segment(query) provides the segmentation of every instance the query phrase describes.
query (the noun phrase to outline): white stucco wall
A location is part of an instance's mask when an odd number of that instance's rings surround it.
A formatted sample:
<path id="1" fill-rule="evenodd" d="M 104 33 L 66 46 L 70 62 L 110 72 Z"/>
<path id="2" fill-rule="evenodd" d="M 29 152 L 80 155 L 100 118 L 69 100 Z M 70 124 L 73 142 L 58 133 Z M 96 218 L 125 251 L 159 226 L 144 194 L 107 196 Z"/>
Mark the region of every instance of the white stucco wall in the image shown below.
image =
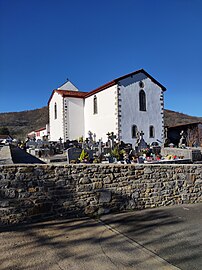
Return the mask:
<path id="1" fill-rule="evenodd" d="M 65 106 L 65 116 L 66 114 L 65 121 L 66 124 L 65 129 L 65 139 L 73 140 L 77 139 L 82 136 L 84 136 L 84 100 L 81 98 L 72 98 L 68 97 L 64 99 Z"/>
<path id="2" fill-rule="evenodd" d="M 117 105 L 115 104 L 117 101 L 117 85 L 110 87 L 100 92 L 96 93 L 97 101 L 98 112 L 97 114 L 93 114 L 93 105 L 94 95 L 91 96 L 85 99 L 85 107 L 84 111 L 85 123 L 85 138 L 88 137 L 88 131 L 90 131 L 96 134 L 96 140 L 102 139 L 104 143 L 105 142 L 107 141 L 107 135 L 105 135 L 109 132 L 113 132 L 118 135 L 117 122 L 117 117 L 116 112 Z"/>
<path id="3" fill-rule="evenodd" d="M 39 131 L 35 131 L 33 132 L 35 136 L 36 140 L 41 139 L 39 140 L 43 140 L 44 136 L 48 136 L 49 138 L 50 133 L 49 124 L 46 124 L 46 125 L 45 129 Z"/>
<path id="4" fill-rule="evenodd" d="M 132 143 L 134 147 L 136 139 L 132 138 L 132 132 L 131 134 L 132 125 L 136 125 L 138 130 L 144 132 L 144 138 L 147 143 L 151 143 L 155 141 L 159 141 L 163 142 L 163 120 L 162 111 L 163 105 L 161 105 L 162 101 L 161 99 L 162 89 L 143 74 L 137 74 L 136 76 L 130 77 L 120 81 L 119 89 L 121 102 L 121 140 L 127 143 Z M 143 88 L 140 88 L 139 83 L 141 79 L 144 84 L 144 89 L 146 96 L 146 111 L 139 111 L 139 91 Z M 149 128 L 151 125 L 154 126 L 155 132 L 155 137 L 150 139 L 149 134 Z"/>
<path id="5" fill-rule="evenodd" d="M 51 100 L 49 104 L 49 115 L 50 133 L 50 140 L 53 141 L 59 141 L 60 136 L 64 141 L 63 121 L 63 99 L 61 95 L 55 92 L 53 95 Z M 55 119 L 55 112 L 54 108 L 55 102 L 57 105 L 57 119 Z"/>

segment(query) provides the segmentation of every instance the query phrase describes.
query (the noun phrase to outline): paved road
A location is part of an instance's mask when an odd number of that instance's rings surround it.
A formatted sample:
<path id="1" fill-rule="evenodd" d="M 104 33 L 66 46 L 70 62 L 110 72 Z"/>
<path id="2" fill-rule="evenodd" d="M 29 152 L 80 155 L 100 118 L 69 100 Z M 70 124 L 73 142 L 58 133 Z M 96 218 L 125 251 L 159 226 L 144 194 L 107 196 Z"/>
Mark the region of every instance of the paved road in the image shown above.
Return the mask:
<path id="1" fill-rule="evenodd" d="M 121 234 L 118 234 L 101 223 L 87 218 L 83 219 L 48 222 L 26 226 L 20 226 L 9 230 L 5 230 L 0 233 L 0 269 L 3 270 L 118 270 L 116 269 L 125 270 L 135 269 L 138 270 L 175 270 L 177 269 L 164 260 L 145 249 Z"/>
<path id="2" fill-rule="evenodd" d="M 135 212 L 103 216 L 102 220 L 113 228 L 118 232 L 122 234 L 153 252 L 170 263 L 184 270 L 202 270 L 202 204 L 194 204 L 192 205 L 184 205 L 172 207 L 166 207 Z"/>
<path id="3" fill-rule="evenodd" d="M 97 270 L 116 270 L 114 269 L 127 270 L 131 269 L 140 270 L 157 270 L 198 269 L 202 269 L 201 264 L 201 227 L 202 229 L 201 216 L 202 204 L 171 208 L 169 207 L 114 215 L 110 215 L 103 217 L 101 222 L 87 218 L 79 219 L 58 220 L 46 222 L 0 229 L 0 270 Z M 105 226 L 104 222 L 110 224 Z M 177 265 L 179 268 L 175 267 L 173 264 Z"/>

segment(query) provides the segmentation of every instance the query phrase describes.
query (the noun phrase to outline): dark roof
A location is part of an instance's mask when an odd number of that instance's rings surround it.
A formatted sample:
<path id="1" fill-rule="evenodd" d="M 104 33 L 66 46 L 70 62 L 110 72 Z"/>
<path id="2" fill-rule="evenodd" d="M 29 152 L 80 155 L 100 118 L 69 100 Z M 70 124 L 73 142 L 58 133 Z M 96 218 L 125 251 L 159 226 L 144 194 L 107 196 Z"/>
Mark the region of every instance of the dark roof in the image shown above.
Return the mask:
<path id="1" fill-rule="evenodd" d="M 0 139 L 4 139 L 2 140 L 7 139 L 14 139 L 9 135 L 0 135 Z"/>
<path id="2" fill-rule="evenodd" d="M 149 74 L 143 69 L 142 69 L 135 71 L 131 73 L 125 75 L 115 79 L 110 82 L 107 83 L 99 87 L 94 90 L 87 93 L 86 96 L 87 97 L 88 97 L 97 93 L 107 88 L 117 84 L 119 81 L 131 76 L 135 75 L 139 73 L 143 73 L 144 74 L 149 78 L 156 84 L 161 88 L 162 88 L 163 91 L 166 91 L 166 88 L 156 80 Z"/>
<path id="3" fill-rule="evenodd" d="M 139 73 L 143 73 L 144 74 L 149 78 L 156 84 L 164 91 L 166 91 L 166 88 L 156 80 L 149 74 L 143 69 L 139 69 L 141 70 L 138 70 L 120 77 L 113 80 L 93 90 L 89 92 L 72 91 L 64 90 L 54 90 L 48 102 L 48 104 L 49 104 L 52 97 L 55 92 L 56 92 L 64 97 L 69 97 L 82 98 L 86 98 L 95 94 L 109 87 L 116 85 L 119 81 L 131 76 L 135 75 Z"/>
<path id="4" fill-rule="evenodd" d="M 200 121 L 198 122 L 193 122 L 181 124 L 175 125 L 174 126 L 170 126 L 168 127 L 169 129 L 172 128 L 176 128 L 180 127 L 178 128 L 192 125 L 197 125 L 202 124 L 202 122 Z"/>

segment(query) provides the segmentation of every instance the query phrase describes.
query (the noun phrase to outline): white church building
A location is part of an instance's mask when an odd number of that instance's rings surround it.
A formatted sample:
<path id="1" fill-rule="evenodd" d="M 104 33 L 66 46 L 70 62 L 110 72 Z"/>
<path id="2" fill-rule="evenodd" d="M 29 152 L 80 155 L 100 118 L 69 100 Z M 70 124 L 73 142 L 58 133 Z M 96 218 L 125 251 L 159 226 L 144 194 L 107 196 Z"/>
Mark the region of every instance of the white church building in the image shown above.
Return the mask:
<path id="1" fill-rule="evenodd" d="M 81 137 L 87 138 L 89 131 L 96 134 L 96 140 L 101 139 L 106 143 L 108 136 L 105 134 L 113 132 L 118 140 L 135 145 L 137 138 L 137 132 L 144 131 L 144 138 L 147 143 L 158 142 L 163 142 L 164 136 L 164 91 L 167 89 L 145 71 L 141 69 L 113 80 L 105 84 L 90 92 L 80 92 L 69 80 L 60 87 L 53 91 L 48 103 L 49 107 L 50 141 L 59 141 L 60 137 L 64 141 L 77 139 Z"/>

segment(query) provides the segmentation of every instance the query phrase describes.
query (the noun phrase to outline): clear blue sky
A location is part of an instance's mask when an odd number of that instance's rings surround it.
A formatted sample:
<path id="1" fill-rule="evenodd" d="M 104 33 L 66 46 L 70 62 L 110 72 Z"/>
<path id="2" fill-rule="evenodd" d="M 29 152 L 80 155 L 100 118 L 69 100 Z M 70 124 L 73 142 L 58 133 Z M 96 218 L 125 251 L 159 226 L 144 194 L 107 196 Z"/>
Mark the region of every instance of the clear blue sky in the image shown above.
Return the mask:
<path id="1" fill-rule="evenodd" d="M 0 112 L 18 111 L 39 108 L 46 105 L 52 91 L 63 83 L 68 78 L 82 91 L 90 91 L 113 79 L 138 69 L 143 68 L 168 89 L 165 94 L 165 108 L 197 116 L 202 116 L 202 0 L 196 0 L 52 0 L 0 0 Z"/>

